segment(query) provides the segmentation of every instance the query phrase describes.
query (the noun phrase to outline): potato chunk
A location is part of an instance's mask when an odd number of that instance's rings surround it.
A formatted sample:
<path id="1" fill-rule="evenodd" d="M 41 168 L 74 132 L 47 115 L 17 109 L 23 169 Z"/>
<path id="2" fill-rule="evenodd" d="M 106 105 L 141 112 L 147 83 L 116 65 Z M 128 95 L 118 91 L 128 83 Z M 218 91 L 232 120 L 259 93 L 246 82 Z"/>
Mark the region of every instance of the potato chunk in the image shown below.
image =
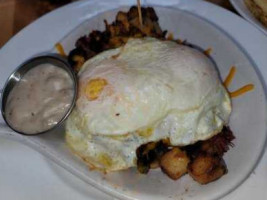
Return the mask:
<path id="1" fill-rule="evenodd" d="M 200 153 L 188 166 L 188 171 L 190 176 L 196 181 L 201 184 L 206 184 L 215 180 L 216 180 L 226 173 L 227 171 L 226 167 L 222 158 L 217 157 L 209 155 L 201 154 Z"/>
<path id="2" fill-rule="evenodd" d="M 176 180 L 178 179 L 187 172 L 187 166 L 190 160 L 189 159 L 187 156 L 186 152 L 180 150 L 179 148 L 175 147 L 172 150 L 166 153 L 162 156 L 160 160 L 160 164 L 162 171 L 168 175 L 171 179 Z"/>
<path id="3" fill-rule="evenodd" d="M 157 160 L 153 161 L 150 165 L 150 169 L 155 169 L 159 168 L 159 162 L 160 161 Z"/>

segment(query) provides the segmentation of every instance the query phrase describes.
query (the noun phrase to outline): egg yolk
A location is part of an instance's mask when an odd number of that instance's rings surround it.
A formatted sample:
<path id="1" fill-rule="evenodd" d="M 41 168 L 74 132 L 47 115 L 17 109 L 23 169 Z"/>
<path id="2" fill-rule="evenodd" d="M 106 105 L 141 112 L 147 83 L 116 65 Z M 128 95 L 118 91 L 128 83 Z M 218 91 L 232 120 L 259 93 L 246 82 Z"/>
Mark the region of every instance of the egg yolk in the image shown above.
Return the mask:
<path id="1" fill-rule="evenodd" d="M 98 161 L 103 165 L 107 167 L 113 166 L 112 165 L 112 160 L 107 154 L 103 153 L 98 156 Z"/>
<path id="2" fill-rule="evenodd" d="M 137 130 L 137 133 L 141 136 L 147 138 L 151 136 L 154 130 L 152 129 L 154 128 L 146 128 L 148 129 L 141 130 Z"/>
<path id="3" fill-rule="evenodd" d="M 84 91 L 86 96 L 88 100 L 92 101 L 97 99 L 103 90 L 106 85 L 108 84 L 106 80 L 104 79 L 98 78 L 90 80 L 87 84 L 86 83 L 85 89 Z"/>

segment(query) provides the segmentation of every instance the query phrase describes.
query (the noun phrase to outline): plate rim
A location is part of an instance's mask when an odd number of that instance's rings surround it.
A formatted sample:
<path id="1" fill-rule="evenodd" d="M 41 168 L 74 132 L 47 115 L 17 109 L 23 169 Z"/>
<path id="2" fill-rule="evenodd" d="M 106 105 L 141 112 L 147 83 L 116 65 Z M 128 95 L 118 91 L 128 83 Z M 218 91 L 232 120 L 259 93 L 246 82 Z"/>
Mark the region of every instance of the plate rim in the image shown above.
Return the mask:
<path id="1" fill-rule="evenodd" d="M 89 4 L 93 2 L 93 1 L 82 1 L 80 2 L 76 2 L 72 4 L 68 5 L 50 13 L 41 18 L 29 26 L 24 29 L 18 34 L 14 37 L 4 46 L 2 48 L 0 52 L 0 60 L 5 54 L 8 55 L 8 50 L 12 49 L 12 45 L 19 43 L 20 38 L 24 36 L 27 31 L 32 28 L 32 25 L 41 24 L 42 21 L 44 21 L 51 16 L 58 14 L 63 11 L 71 8 L 76 6 L 80 6 L 83 4 Z M 190 5 L 196 8 L 199 8 L 197 4 L 205 5 L 207 7 L 213 8 L 215 10 L 220 11 L 220 13 L 226 13 L 224 9 L 218 7 L 213 5 L 209 5 L 209 3 L 200 1 L 198 1 L 203 3 L 201 3 L 191 0 L 187 0 L 188 3 L 184 3 L 184 1 L 175 0 L 177 1 L 172 1 L 176 3 L 175 6 L 181 6 L 180 9 L 182 10 L 186 10 L 192 8 L 189 6 L 187 7 L 186 5 Z M 262 75 L 263 78 L 262 78 L 261 82 L 263 85 L 265 93 L 265 101 L 266 99 L 266 89 L 265 85 L 266 85 L 264 77 L 267 78 L 267 76 L 262 73 L 262 69 L 258 69 L 256 68 L 260 68 L 256 61 L 254 69 L 257 70 L 257 76 Z M 263 146 L 261 154 L 258 159 L 257 163 L 255 165 L 252 170 L 256 167 L 261 159 L 264 152 L 264 146 L 266 146 L 266 140 L 267 134 L 265 137 L 265 143 Z M 162 6 L 166 7 L 166 5 L 164 5 L 159 0 L 159 4 L 155 4 L 155 0 L 150 2 L 158 6 Z M 205 15 L 204 19 L 205 19 L 209 22 L 211 21 Z M 252 56 L 248 53 L 249 59 L 250 57 L 252 62 L 253 61 Z M 69 32 L 67 32 L 60 38 L 62 39 Z M 250 27 L 250 23 L 245 26 Z M 242 181 L 243 183 L 247 178 L 247 177 Z M 200 13 L 195 12 L 199 15 L 201 15 L 201 13 Z M 236 21 L 240 20 L 241 18 L 237 20 L 237 18 L 236 17 Z M 248 51 L 243 51 L 244 54 Z M 256 32 L 258 31 L 254 30 L 252 31 Z M 52 48 L 50 48 L 46 50 L 50 50 Z M 121 4 L 117 7 L 122 6 Z M 233 12 L 231 14 L 234 16 Z M 236 189 L 235 187 L 232 191 Z M 236 187 L 239 187 L 240 183 L 239 185 Z M 75 25 L 74 27 L 71 28 L 75 28 Z M 129 3 L 126 4 L 129 5 Z M 197 10 L 192 10 L 195 11 Z M 221 11 L 224 10 L 223 12 Z M 249 176 L 250 172 L 248 175 Z"/>

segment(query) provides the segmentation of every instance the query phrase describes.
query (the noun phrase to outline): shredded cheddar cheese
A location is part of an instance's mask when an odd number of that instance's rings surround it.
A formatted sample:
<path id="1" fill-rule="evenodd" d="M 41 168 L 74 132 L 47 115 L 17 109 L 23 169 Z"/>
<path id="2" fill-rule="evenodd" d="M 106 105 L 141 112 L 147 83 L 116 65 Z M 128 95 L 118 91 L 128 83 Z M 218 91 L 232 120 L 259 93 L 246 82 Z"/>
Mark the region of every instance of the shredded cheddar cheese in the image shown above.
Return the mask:
<path id="1" fill-rule="evenodd" d="M 253 84 L 250 84 L 246 85 L 233 92 L 230 92 L 230 97 L 235 98 L 233 97 L 237 97 L 245 93 L 254 89 L 254 85 Z"/>
<path id="2" fill-rule="evenodd" d="M 208 56 L 210 56 L 211 52 L 212 52 L 212 48 L 207 48 L 209 49 L 206 49 L 203 53 Z"/>
<path id="3" fill-rule="evenodd" d="M 231 92 L 229 92 L 230 97 L 232 98 L 237 97 L 246 93 L 254 89 L 254 85 L 252 84 L 248 84 L 240 88 L 235 91 Z M 236 71 L 236 67 L 234 66 L 232 66 L 224 82 L 224 86 L 228 89 L 228 87 L 231 83 L 235 75 Z"/>
<path id="4" fill-rule="evenodd" d="M 174 37 L 173 33 L 169 33 L 167 37 L 167 40 L 173 40 L 174 38 Z"/>
<path id="5" fill-rule="evenodd" d="M 60 43 L 56 43 L 56 45 L 55 46 L 57 50 L 61 56 L 66 56 L 66 54 L 63 47 Z"/>
<path id="6" fill-rule="evenodd" d="M 233 79 L 236 72 L 236 67 L 234 66 L 232 66 L 229 73 L 226 78 L 224 82 L 224 86 L 227 87 L 230 85 Z"/>

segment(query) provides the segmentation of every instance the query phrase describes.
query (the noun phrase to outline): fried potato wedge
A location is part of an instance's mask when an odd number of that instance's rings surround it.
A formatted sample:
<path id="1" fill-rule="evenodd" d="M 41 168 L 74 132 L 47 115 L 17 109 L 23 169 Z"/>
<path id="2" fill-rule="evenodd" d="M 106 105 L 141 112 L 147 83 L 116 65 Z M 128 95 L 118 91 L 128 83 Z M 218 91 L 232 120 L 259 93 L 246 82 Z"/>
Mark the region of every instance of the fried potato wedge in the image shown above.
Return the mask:
<path id="1" fill-rule="evenodd" d="M 187 172 L 187 166 L 190 161 L 186 153 L 186 152 L 183 151 L 176 147 L 173 148 L 173 149 L 163 155 L 160 160 L 160 166 L 163 172 L 168 175 L 171 179 L 176 180 L 178 179 Z"/>

